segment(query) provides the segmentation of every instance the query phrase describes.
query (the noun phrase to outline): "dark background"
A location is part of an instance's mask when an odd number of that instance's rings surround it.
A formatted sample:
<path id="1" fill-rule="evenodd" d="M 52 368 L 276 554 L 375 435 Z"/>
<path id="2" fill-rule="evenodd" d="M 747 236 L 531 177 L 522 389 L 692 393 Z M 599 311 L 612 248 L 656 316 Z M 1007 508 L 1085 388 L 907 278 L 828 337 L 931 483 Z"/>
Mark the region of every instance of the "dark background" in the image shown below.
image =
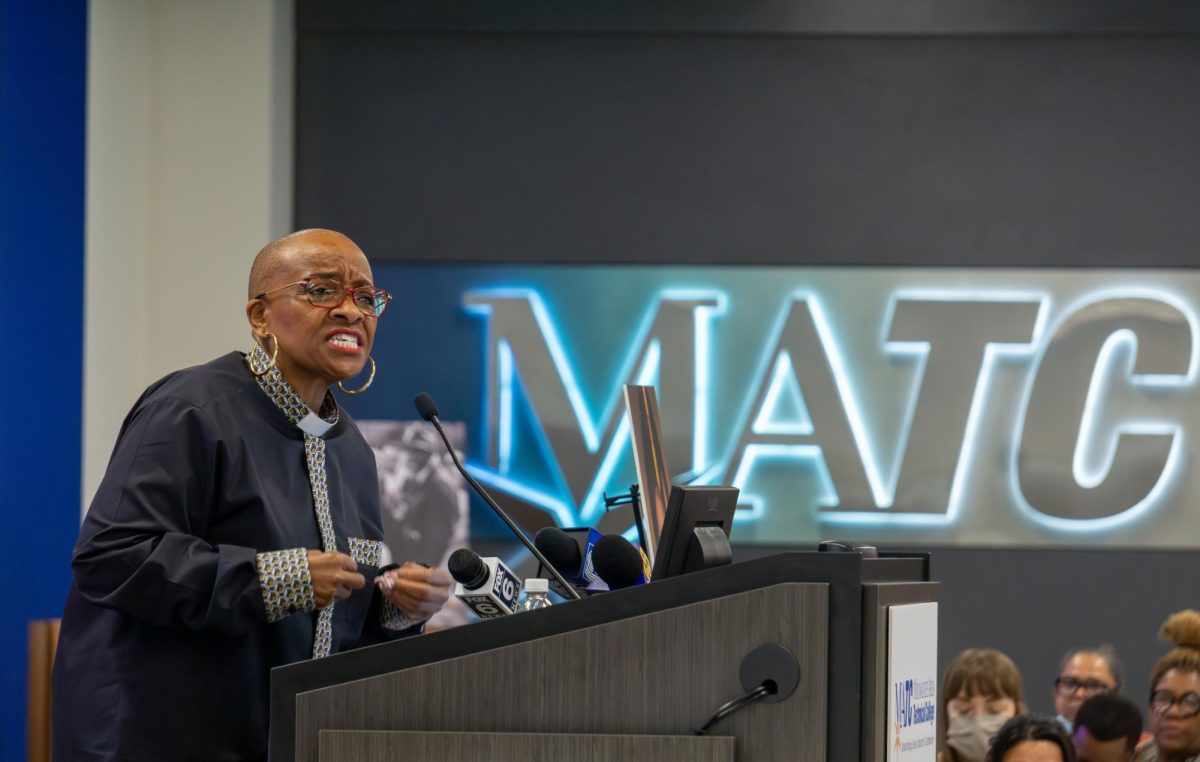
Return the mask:
<path id="1" fill-rule="evenodd" d="M 1185 2 L 828 1 L 454 2 L 301 2 L 297 9 L 296 225 L 346 229 L 377 260 L 397 262 L 536 262 L 850 264 L 961 266 L 1193 267 L 1200 238 L 1197 183 L 1200 172 L 1200 4 Z M 1200 604 L 1195 588 L 1200 552 L 1183 550 L 931 547 L 933 576 L 942 583 L 939 651 L 943 666 L 965 646 L 993 646 L 1010 653 L 1025 673 L 1030 706 L 1047 711 L 1056 662 L 1071 645 L 1111 642 L 1126 659 L 1128 693 L 1144 703 L 1150 666 L 1166 648 L 1154 636 L 1167 613 Z M 739 548 L 744 559 L 773 549 Z M 1193 548 L 1197 538 L 1173 538 Z"/>

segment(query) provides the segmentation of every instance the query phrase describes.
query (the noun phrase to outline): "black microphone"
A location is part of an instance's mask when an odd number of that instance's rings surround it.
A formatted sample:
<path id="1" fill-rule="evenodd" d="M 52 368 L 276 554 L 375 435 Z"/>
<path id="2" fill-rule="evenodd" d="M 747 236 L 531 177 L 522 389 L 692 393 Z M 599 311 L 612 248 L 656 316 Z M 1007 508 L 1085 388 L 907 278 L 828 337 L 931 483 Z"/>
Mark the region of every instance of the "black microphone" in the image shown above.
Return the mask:
<path id="1" fill-rule="evenodd" d="M 596 578 L 587 568 L 587 557 L 578 539 L 569 532 L 557 527 L 549 526 L 538 531 L 534 539 L 534 544 L 560 573 L 576 588 L 585 588 Z M 561 589 L 556 580 L 551 582 L 551 586 L 560 596 L 567 597 L 568 593 Z M 590 530 L 576 529 L 572 531 L 583 534 L 585 541 Z"/>
<path id="2" fill-rule="evenodd" d="M 592 563 L 597 575 L 613 590 L 629 587 L 644 579 L 644 567 L 642 553 L 621 535 L 606 535 L 596 542 L 591 555 Z"/>
<path id="3" fill-rule="evenodd" d="M 481 556 L 467 548 L 460 548 L 452 553 L 448 561 L 448 569 L 452 577 L 467 588 L 479 588 L 485 583 L 490 575 L 489 569 Z"/>
<path id="4" fill-rule="evenodd" d="M 496 502 L 469 473 L 462 464 L 454 448 L 446 435 L 439 419 L 437 405 L 428 393 L 422 392 L 415 398 L 414 403 L 420 416 L 434 425 L 446 447 L 455 465 L 466 481 L 508 527 L 561 586 L 569 598 L 580 599 L 580 595 L 545 557 Z"/>
<path id="5" fill-rule="evenodd" d="M 448 563 L 448 570 L 458 584 L 453 594 L 480 618 L 493 618 L 512 613 L 516 610 L 521 586 L 519 580 L 499 558 L 483 558 L 470 549 L 462 548 L 451 554 Z"/>
<path id="6" fill-rule="evenodd" d="M 415 398 L 414 403 L 419 414 L 426 421 L 433 422 L 438 417 L 439 413 L 437 406 L 431 396 L 427 393 L 422 392 Z"/>

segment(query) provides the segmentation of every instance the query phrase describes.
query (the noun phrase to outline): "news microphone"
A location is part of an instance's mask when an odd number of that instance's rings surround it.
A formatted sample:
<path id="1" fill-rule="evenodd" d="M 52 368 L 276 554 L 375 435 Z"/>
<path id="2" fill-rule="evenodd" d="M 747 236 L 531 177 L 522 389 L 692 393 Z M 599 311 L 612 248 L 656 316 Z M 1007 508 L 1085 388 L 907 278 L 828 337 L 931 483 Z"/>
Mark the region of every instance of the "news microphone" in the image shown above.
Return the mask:
<path id="1" fill-rule="evenodd" d="M 643 555 L 633 544 L 620 535 L 605 535 L 596 542 L 591 554 L 591 561 L 598 576 L 613 590 L 619 589 L 645 582 Z"/>
<path id="2" fill-rule="evenodd" d="M 547 526 L 537 532 L 534 539 L 535 545 L 557 569 L 569 578 L 573 577 L 578 578 L 583 565 L 583 556 L 582 551 L 577 540 L 559 527 Z"/>
<path id="3" fill-rule="evenodd" d="M 448 570 L 457 583 L 454 595 L 481 619 L 494 618 L 513 613 L 517 606 L 521 586 L 518 578 L 500 559 L 492 557 L 483 558 L 466 547 L 451 553 L 448 563 Z"/>
<path id="4" fill-rule="evenodd" d="M 524 533 L 496 502 L 469 473 L 463 465 L 440 423 L 437 405 L 428 393 L 422 392 L 414 400 L 415 407 L 422 418 L 434 425 L 451 457 L 454 464 L 467 482 L 525 546 L 539 563 L 543 566 L 562 587 L 568 598 L 579 599 L 580 595 L 534 545 Z"/>
<path id="5" fill-rule="evenodd" d="M 592 529 L 561 529 L 557 527 L 544 527 L 534 536 L 533 543 L 552 564 L 561 572 L 568 582 L 582 586 L 594 581 L 596 577 L 595 572 L 589 569 L 587 561 L 595 540 L 589 535 L 601 536 Z"/>
<path id="6" fill-rule="evenodd" d="M 600 535 L 592 529 L 582 528 L 563 529 L 558 527 L 550 526 L 539 530 L 534 539 L 535 545 L 558 571 L 578 590 L 582 589 L 586 593 L 586 588 L 597 579 L 596 575 L 590 564 L 590 554 L 593 542 L 591 537 L 594 533 L 597 539 Z M 550 580 L 550 586 L 558 594 L 564 597 L 568 595 L 555 580 Z"/>

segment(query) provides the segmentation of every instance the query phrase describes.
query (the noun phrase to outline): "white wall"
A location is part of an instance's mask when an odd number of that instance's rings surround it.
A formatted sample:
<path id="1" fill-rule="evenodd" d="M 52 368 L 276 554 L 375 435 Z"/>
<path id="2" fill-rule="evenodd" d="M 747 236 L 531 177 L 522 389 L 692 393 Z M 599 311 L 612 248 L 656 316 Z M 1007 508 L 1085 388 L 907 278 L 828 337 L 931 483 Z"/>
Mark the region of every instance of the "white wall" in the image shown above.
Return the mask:
<path id="1" fill-rule="evenodd" d="M 170 371 L 206 361 L 225 352 L 249 346 L 249 331 L 244 314 L 247 275 L 253 256 L 263 244 L 290 229 L 292 182 L 292 99 L 294 47 L 293 3 L 289 0 L 91 0 L 89 11 L 87 238 L 83 508 L 97 488 L 123 417 L 145 386 Z"/>

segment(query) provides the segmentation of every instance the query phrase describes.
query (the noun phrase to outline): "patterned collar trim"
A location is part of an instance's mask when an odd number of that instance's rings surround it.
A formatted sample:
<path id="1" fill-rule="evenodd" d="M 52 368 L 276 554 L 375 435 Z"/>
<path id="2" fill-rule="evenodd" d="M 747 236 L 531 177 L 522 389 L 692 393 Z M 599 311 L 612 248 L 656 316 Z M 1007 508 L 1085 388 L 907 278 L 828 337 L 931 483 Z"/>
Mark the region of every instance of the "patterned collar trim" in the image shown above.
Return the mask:
<path id="1" fill-rule="evenodd" d="M 314 413 L 295 391 L 275 365 L 271 365 L 263 375 L 255 375 L 255 379 L 260 387 L 292 424 L 298 426 L 304 433 L 316 437 L 322 437 L 338 422 L 340 410 L 331 392 L 327 392 L 319 413 Z M 268 366 L 270 358 L 262 347 L 256 344 L 254 348 L 246 358 L 246 362 L 251 371 Z"/>

